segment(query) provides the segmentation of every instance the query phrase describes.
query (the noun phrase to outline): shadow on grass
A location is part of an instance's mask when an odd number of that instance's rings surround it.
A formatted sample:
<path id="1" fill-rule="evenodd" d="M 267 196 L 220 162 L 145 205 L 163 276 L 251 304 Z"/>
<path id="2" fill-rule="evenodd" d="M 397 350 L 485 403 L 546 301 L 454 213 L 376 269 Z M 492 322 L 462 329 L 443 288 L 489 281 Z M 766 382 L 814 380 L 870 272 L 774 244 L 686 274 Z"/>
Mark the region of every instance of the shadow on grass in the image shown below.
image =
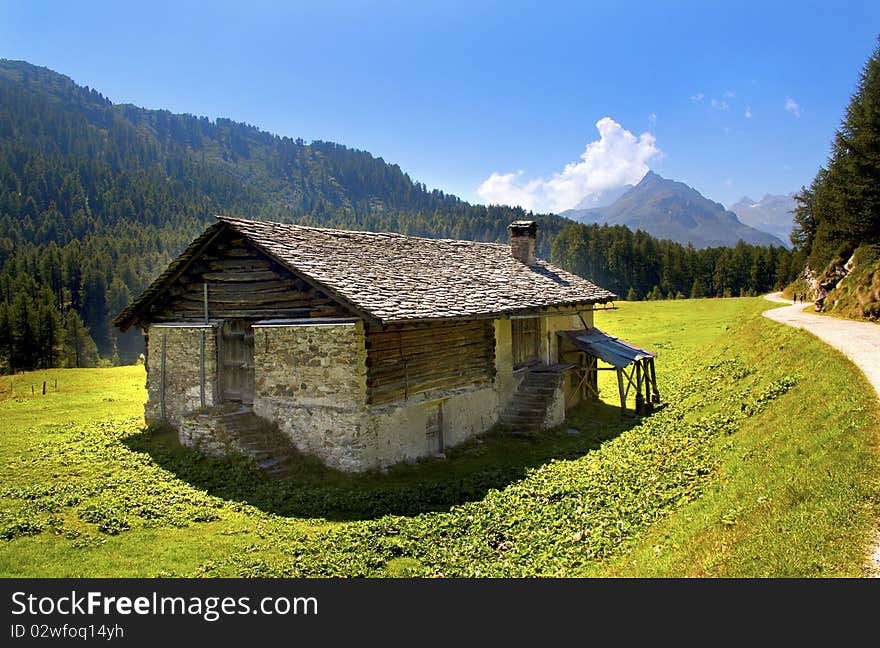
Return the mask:
<path id="1" fill-rule="evenodd" d="M 321 518 L 337 521 L 371 519 L 387 515 L 411 516 L 433 511 L 445 511 L 458 504 L 482 499 L 492 489 L 501 489 L 524 478 L 529 471 L 554 460 L 576 459 L 596 450 L 606 441 L 637 425 L 640 418 L 621 414 L 619 408 L 600 403 L 584 403 L 572 411 L 564 424 L 552 430 L 536 433 L 523 434 L 495 429 L 447 452 L 447 458 L 422 460 L 413 464 L 400 464 L 383 471 L 349 474 L 328 468 L 312 457 L 298 458 L 287 476 L 281 478 L 266 476 L 248 459 L 240 457 L 218 459 L 206 457 L 179 445 L 175 431 L 147 429 L 124 442 L 131 450 L 149 454 L 158 465 L 195 487 L 217 497 L 249 504 L 267 513 L 302 518 Z"/>

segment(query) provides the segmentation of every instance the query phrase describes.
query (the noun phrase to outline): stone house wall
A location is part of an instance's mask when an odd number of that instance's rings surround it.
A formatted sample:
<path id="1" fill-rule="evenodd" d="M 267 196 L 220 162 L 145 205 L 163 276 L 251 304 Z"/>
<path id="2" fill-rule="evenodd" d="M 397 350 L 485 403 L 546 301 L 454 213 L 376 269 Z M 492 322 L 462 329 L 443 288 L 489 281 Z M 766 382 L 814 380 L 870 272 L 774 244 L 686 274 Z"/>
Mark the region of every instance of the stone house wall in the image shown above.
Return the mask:
<path id="1" fill-rule="evenodd" d="M 183 416 L 201 407 L 201 337 L 204 332 L 204 382 L 205 406 L 211 407 L 216 403 L 217 385 L 217 324 L 188 324 L 155 324 L 148 327 L 149 350 L 147 380 L 148 399 L 145 405 L 145 419 L 148 424 L 167 423 L 178 428 Z M 163 371 L 163 339 L 164 343 L 164 376 Z"/>
<path id="2" fill-rule="evenodd" d="M 327 465 L 344 470 L 362 470 L 375 466 L 375 434 L 366 418 L 366 356 L 363 321 L 358 322 L 309 324 L 259 323 L 254 325 L 255 414 L 276 423 L 299 450 L 318 456 Z"/>
<path id="3" fill-rule="evenodd" d="M 524 371 L 513 372 L 511 325 L 510 319 L 494 320 L 495 350 L 495 382 L 476 388 L 463 388 L 420 394 L 404 401 L 374 406 L 367 405 L 367 354 L 363 320 L 327 323 L 265 321 L 254 323 L 254 413 L 277 424 L 299 450 L 316 456 L 331 467 L 347 471 L 360 471 L 436 454 L 490 429 L 523 380 Z M 200 408 L 200 348 L 202 331 L 205 335 L 205 406 L 217 405 L 217 326 L 164 324 L 149 327 L 148 401 L 145 410 L 148 423 L 161 421 L 161 347 L 165 339 L 165 420 L 178 428 L 183 416 Z M 558 331 L 584 327 L 576 314 L 541 318 L 542 360 L 558 361 Z M 567 408 L 575 403 L 566 403 L 564 395 L 575 391 L 567 376 L 548 411 L 548 424 L 560 423 Z M 592 313 L 583 313 L 588 325 L 592 325 Z"/>
<path id="4" fill-rule="evenodd" d="M 405 401 L 381 406 L 366 406 L 366 353 L 363 322 L 342 324 L 307 324 L 259 323 L 254 326 L 255 413 L 276 423 L 300 450 L 317 456 L 328 465 L 342 470 L 358 471 L 385 466 L 436 454 L 440 440 L 430 434 L 432 416 L 436 418 L 439 407 L 444 447 L 453 446 L 490 428 L 497 420 L 499 403 L 497 391 L 491 385 L 477 389 L 465 388 L 417 396 Z"/>
<path id="5" fill-rule="evenodd" d="M 457 445 L 476 435 L 486 431 L 494 425 L 499 415 L 498 393 L 494 387 L 488 386 L 483 388 L 473 389 L 463 388 L 425 397 L 420 397 L 382 407 L 371 408 L 367 417 L 370 425 L 375 431 L 376 447 L 375 466 L 388 466 L 400 462 L 438 454 L 443 449 Z M 442 444 L 437 436 L 442 433 Z"/>

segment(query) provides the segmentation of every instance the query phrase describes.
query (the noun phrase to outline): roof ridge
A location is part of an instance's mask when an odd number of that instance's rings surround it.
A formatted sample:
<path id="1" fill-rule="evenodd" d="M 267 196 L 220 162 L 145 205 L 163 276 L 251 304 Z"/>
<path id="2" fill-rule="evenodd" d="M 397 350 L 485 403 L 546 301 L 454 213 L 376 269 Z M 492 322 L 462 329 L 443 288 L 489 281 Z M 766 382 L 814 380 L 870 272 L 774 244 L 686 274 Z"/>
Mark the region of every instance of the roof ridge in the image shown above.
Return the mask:
<path id="1" fill-rule="evenodd" d="M 403 239 L 447 243 L 466 244 L 483 246 L 508 247 L 506 243 L 482 241 L 474 241 L 466 239 L 437 238 L 404 234 L 396 232 L 376 232 L 364 230 L 352 230 L 306 225 L 295 223 L 284 223 L 276 221 L 247 219 L 216 214 L 213 216 L 218 220 L 233 226 L 238 223 L 249 225 L 290 227 L 296 229 L 320 232 L 373 237 L 391 237 Z"/>

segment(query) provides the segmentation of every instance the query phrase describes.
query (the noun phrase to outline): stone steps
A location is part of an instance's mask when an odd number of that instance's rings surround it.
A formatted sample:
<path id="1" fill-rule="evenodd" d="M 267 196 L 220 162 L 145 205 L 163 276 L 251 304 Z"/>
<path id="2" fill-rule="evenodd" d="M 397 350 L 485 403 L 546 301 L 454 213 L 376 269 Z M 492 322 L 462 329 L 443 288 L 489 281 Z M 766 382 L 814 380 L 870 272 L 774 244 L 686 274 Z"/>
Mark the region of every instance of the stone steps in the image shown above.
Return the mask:
<path id="1" fill-rule="evenodd" d="M 543 366 L 538 366 L 529 371 L 524 377 L 512 399 L 500 416 L 499 421 L 504 426 L 521 431 L 535 431 L 541 429 L 554 395 L 562 379 L 562 372 Z"/>
<path id="2" fill-rule="evenodd" d="M 233 439 L 233 444 L 239 452 L 251 458 L 264 473 L 276 476 L 281 476 L 287 473 L 292 466 L 291 459 L 299 453 L 286 436 L 268 421 L 259 417 L 249 410 L 243 410 L 233 413 L 220 416 L 219 425 L 227 435 Z"/>

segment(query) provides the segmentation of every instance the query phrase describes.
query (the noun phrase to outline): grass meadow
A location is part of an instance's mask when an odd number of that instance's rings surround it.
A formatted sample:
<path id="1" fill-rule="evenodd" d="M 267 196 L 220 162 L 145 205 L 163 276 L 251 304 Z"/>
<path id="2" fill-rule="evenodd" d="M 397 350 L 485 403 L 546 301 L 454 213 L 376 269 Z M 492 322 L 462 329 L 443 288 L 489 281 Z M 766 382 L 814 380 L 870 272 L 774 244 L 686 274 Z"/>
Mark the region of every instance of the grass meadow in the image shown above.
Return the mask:
<path id="1" fill-rule="evenodd" d="M 0 576 L 368 576 L 478 577 L 483 576 L 662 577 L 849 577 L 865 575 L 869 542 L 880 521 L 880 406 L 862 375 L 845 358 L 805 332 L 785 327 L 760 316 L 770 303 L 749 298 L 620 303 L 617 310 L 596 313 L 596 326 L 659 353 L 656 373 L 666 406 L 648 416 L 620 415 L 613 373 L 603 372 L 602 401 L 577 407 L 562 427 L 533 435 L 494 431 L 450 451 L 446 460 L 431 460 L 360 475 L 342 475 L 305 458 L 286 479 L 266 478 L 246 459 L 209 460 L 179 446 L 173 433 L 143 427 L 144 367 L 43 371 L 0 378 Z"/>

